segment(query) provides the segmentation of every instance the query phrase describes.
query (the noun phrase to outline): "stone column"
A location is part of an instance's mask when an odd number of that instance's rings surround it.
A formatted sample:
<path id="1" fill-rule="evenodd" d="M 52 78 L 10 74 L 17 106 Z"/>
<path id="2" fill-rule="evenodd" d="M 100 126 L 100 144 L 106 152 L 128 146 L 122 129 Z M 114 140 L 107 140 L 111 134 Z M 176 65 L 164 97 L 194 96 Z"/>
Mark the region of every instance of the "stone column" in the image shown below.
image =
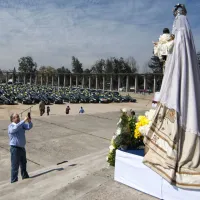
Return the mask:
<path id="1" fill-rule="evenodd" d="M 135 75 L 135 93 L 137 93 L 138 89 L 138 75 Z"/>
<path id="2" fill-rule="evenodd" d="M 24 75 L 24 86 L 26 83 L 26 75 Z"/>
<path id="3" fill-rule="evenodd" d="M 41 75 L 41 85 L 43 85 L 43 75 Z"/>
<path id="4" fill-rule="evenodd" d="M 54 85 L 54 75 L 52 75 L 52 88 Z"/>
<path id="5" fill-rule="evenodd" d="M 127 74 L 126 79 L 126 92 L 129 92 L 129 76 Z"/>
<path id="6" fill-rule="evenodd" d="M 70 73 L 70 89 L 72 86 L 72 75 Z"/>
<path id="7" fill-rule="evenodd" d="M 156 76 L 154 74 L 154 80 L 153 91 L 155 94 L 156 90 Z"/>
<path id="8" fill-rule="evenodd" d="M 12 74 L 12 81 L 14 84 L 14 74 Z"/>
<path id="9" fill-rule="evenodd" d="M 113 78 L 111 74 L 110 79 L 110 91 L 114 90 L 113 89 Z"/>
<path id="10" fill-rule="evenodd" d="M 18 74 L 18 84 L 20 81 L 20 76 Z"/>
<path id="11" fill-rule="evenodd" d="M 78 87 L 78 75 L 76 75 L 76 87 Z"/>
<path id="12" fill-rule="evenodd" d="M 85 83 L 85 78 L 83 74 L 82 81 L 82 87 L 83 89 L 85 84 L 84 81 Z"/>
<path id="13" fill-rule="evenodd" d="M 96 74 L 96 91 L 98 88 L 98 76 Z"/>
<path id="14" fill-rule="evenodd" d="M 37 85 L 37 77 L 38 77 L 36 73 L 35 78 L 35 85 Z"/>
<path id="15" fill-rule="evenodd" d="M 60 75 L 58 75 L 58 89 L 59 91 L 60 83 Z"/>
<path id="16" fill-rule="evenodd" d="M 6 84 L 8 84 L 8 71 L 6 74 Z"/>
<path id="17" fill-rule="evenodd" d="M 120 90 L 121 82 L 121 78 L 119 74 L 118 76 L 118 91 Z"/>
<path id="18" fill-rule="evenodd" d="M 148 89 L 147 88 L 146 81 L 146 75 L 144 75 L 144 90 Z"/>
<path id="19" fill-rule="evenodd" d="M 103 74 L 103 91 L 105 91 L 105 76 Z"/>
<path id="20" fill-rule="evenodd" d="M 66 75 L 64 73 L 64 87 L 66 87 Z"/>
<path id="21" fill-rule="evenodd" d="M 48 81 L 49 83 L 48 78 L 48 74 L 46 77 L 46 86 L 48 86 Z"/>
<path id="22" fill-rule="evenodd" d="M 91 89 L 91 76 L 89 76 L 89 89 Z"/>

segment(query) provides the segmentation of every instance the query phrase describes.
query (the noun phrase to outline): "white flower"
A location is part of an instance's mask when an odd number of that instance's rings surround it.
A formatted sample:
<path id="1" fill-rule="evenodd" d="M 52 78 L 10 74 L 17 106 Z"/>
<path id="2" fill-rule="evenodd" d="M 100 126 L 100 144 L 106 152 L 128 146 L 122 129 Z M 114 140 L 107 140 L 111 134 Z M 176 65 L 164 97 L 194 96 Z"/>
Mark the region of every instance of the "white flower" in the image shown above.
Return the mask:
<path id="1" fill-rule="evenodd" d="M 144 125 L 146 126 L 141 126 L 139 129 L 140 133 L 144 136 L 147 135 L 148 132 L 150 127 L 149 125 Z"/>
<path id="2" fill-rule="evenodd" d="M 106 161 L 108 161 L 108 155 L 106 158 Z"/>
<path id="3" fill-rule="evenodd" d="M 118 127 L 121 123 L 122 121 L 122 119 L 121 118 L 120 118 L 117 124 Z"/>
<path id="4" fill-rule="evenodd" d="M 127 109 L 125 108 L 124 107 L 121 111 L 124 113 L 127 113 Z"/>
<path id="5" fill-rule="evenodd" d="M 115 149 L 113 145 L 110 145 L 109 148 L 110 152 L 111 152 Z"/>
<path id="6" fill-rule="evenodd" d="M 116 132 L 116 136 L 120 135 L 122 132 L 122 128 L 117 128 Z"/>

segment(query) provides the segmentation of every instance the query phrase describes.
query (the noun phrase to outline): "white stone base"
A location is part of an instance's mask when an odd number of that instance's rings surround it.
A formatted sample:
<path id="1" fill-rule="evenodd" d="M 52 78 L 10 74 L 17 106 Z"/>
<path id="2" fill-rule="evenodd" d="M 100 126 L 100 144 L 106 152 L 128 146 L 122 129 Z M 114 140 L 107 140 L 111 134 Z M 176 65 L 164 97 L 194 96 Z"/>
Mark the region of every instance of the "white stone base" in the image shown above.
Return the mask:
<path id="1" fill-rule="evenodd" d="M 117 150 L 116 154 L 115 169 L 115 180 L 128 186 L 150 195 L 164 200 L 200 200 L 200 190 L 187 190 L 181 189 L 171 185 L 160 176 L 142 163 L 143 157 L 143 151 L 140 150 L 136 151 L 125 152 L 123 151 Z"/>

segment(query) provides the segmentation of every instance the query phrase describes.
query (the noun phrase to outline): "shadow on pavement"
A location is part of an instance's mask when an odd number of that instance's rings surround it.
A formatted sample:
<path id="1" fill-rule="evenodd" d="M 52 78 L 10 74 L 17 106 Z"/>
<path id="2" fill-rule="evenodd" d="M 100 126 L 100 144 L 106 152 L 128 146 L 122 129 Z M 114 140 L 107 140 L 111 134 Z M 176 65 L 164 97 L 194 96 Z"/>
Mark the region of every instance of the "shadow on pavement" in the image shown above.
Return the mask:
<path id="1" fill-rule="evenodd" d="M 39 174 L 29 177 L 31 178 L 35 178 L 48 173 L 55 171 L 61 171 L 65 169 L 63 168 L 56 168 L 58 169 L 53 169 Z"/>

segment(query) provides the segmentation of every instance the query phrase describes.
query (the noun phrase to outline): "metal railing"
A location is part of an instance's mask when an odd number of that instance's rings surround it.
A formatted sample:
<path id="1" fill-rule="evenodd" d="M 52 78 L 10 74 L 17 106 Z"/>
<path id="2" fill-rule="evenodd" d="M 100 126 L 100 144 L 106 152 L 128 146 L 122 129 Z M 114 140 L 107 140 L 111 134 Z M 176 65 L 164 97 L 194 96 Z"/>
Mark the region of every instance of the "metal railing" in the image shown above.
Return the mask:
<path id="1" fill-rule="evenodd" d="M 32 106 L 28 108 L 20 113 L 19 114 L 21 118 L 23 116 L 21 115 L 25 112 L 29 111 L 31 114 L 31 108 L 34 106 Z"/>

